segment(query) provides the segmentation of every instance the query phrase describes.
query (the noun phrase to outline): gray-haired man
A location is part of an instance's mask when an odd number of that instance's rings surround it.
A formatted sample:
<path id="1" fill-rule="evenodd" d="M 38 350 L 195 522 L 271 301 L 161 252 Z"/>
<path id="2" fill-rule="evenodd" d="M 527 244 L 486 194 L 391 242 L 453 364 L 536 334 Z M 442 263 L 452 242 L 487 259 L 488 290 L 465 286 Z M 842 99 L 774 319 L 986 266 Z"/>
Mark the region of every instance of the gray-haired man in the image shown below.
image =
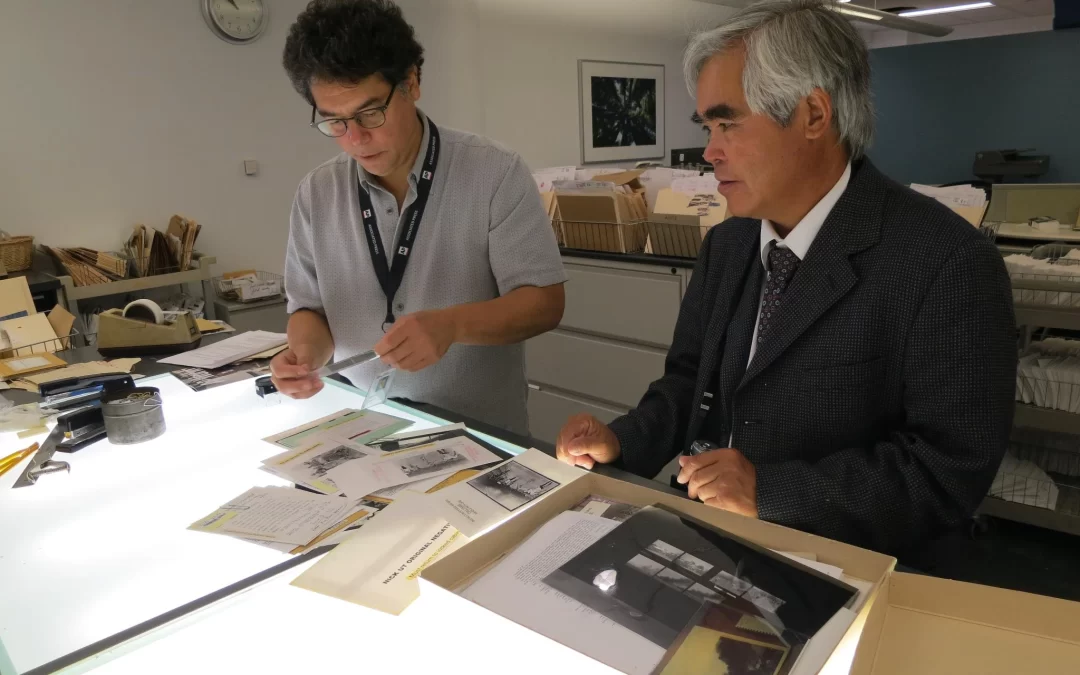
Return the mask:
<path id="1" fill-rule="evenodd" d="M 704 503 L 884 551 L 897 552 L 940 529 L 960 523 L 979 505 L 1003 456 L 1011 423 L 1016 355 L 1010 283 L 1000 255 L 986 238 L 950 210 L 884 177 L 864 156 L 873 128 L 867 48 L 851 25 L 819 0 L 768 0 L 737 13 L 723 26 L 693 38 L 685 58 L 687 81 L 698 97 L 695 117 L 709 134 L 707 153 L 734 217 L 713 229 L 704 243 L 680 313 L 664 376 L 652 384 L 636 409 L 606 426 L 590 416 L 575 417 L 562 429 L 557 446 L 561 459 L 583 466 L 616 461 L 637 474 L 654 475 L 681 451 L 679 482 Z"/>

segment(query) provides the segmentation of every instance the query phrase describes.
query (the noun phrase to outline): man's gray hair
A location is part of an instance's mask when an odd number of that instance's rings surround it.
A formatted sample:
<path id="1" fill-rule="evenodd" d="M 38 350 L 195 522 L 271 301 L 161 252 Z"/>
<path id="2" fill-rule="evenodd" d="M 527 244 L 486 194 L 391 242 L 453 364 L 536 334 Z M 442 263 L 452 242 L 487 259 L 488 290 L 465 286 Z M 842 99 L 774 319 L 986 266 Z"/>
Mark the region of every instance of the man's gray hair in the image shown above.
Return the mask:
<path id="1" fill-rule="evenodd" d="M 737 12 L 720 26 L 693 36 L 684 55 L 684 71 L 689 91 L 694 94 L 699 76 L 706 62 L 715 55 L 733 47 L 745 45 L 745 64 L 742 79 L 745 98 L 752 112 L 766 115 L 782 126 L 789 124 L 799 101 L 817 87 L 829 94 L 833 108 L 833 125 L 852 160 L 861 158 L 871 141 L 875 124 L 870 89 L 870 68 L 867 47 L 858 33 L 845 18 L 827 6 L 832 0 L 763 0 Z"/>

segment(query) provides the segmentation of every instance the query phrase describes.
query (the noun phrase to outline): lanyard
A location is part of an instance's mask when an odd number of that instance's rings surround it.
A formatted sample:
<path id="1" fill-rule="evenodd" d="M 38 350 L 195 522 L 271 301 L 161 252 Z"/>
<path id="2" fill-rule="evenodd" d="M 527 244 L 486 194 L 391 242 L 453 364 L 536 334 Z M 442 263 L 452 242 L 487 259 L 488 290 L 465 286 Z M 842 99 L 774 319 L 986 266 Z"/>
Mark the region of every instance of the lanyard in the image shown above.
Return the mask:
<path id="1" fill-rule="evenodd" d="M 384 331 L 394 322 L 393 301 L 402 281 L 429 197 L 440 150 L 439 133 L 436 126 L 429 119 L 430 140 L 417 187 L 417 197 L 404 213 L 405 227 L 400 231 L 396 252 L 390 265 L 379 233 L 377 220 L 370 196 L 357 179 L 358 194 L 365 234 L 377 278 L 386 298 L 386 314 L 383 325 Z"/>

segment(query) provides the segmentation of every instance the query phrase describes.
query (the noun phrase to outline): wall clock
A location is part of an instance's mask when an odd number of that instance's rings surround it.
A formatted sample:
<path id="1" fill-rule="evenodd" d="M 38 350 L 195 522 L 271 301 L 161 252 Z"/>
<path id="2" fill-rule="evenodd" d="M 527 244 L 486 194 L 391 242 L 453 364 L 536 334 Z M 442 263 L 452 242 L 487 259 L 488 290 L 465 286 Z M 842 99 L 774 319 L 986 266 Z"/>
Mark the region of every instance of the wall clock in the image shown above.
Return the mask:
<path id="1" fill-rule="evenodd" d="M 247 44 L 256 40 L 266 29 L 268 22 L 268 10 L 265 0 L 200 0 L 203 15 L 213 33 L 221 39 L 232 44 Z"/>

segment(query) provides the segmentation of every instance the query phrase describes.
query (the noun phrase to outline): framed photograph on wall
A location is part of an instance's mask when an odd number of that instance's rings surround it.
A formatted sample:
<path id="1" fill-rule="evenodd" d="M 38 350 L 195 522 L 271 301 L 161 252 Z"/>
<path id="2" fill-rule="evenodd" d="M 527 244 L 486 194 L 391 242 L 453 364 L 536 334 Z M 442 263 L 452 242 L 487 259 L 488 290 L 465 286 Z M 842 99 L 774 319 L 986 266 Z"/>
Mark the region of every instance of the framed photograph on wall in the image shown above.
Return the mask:
<path id="1" fill-rule="evenodd" d="M 661 158 L 665 156 L 665 86 L 663 65 L 594 61 L 580 60 L 579 65 L 579 82 L 582 140 L 582 163 L 592 163 Z"/>

